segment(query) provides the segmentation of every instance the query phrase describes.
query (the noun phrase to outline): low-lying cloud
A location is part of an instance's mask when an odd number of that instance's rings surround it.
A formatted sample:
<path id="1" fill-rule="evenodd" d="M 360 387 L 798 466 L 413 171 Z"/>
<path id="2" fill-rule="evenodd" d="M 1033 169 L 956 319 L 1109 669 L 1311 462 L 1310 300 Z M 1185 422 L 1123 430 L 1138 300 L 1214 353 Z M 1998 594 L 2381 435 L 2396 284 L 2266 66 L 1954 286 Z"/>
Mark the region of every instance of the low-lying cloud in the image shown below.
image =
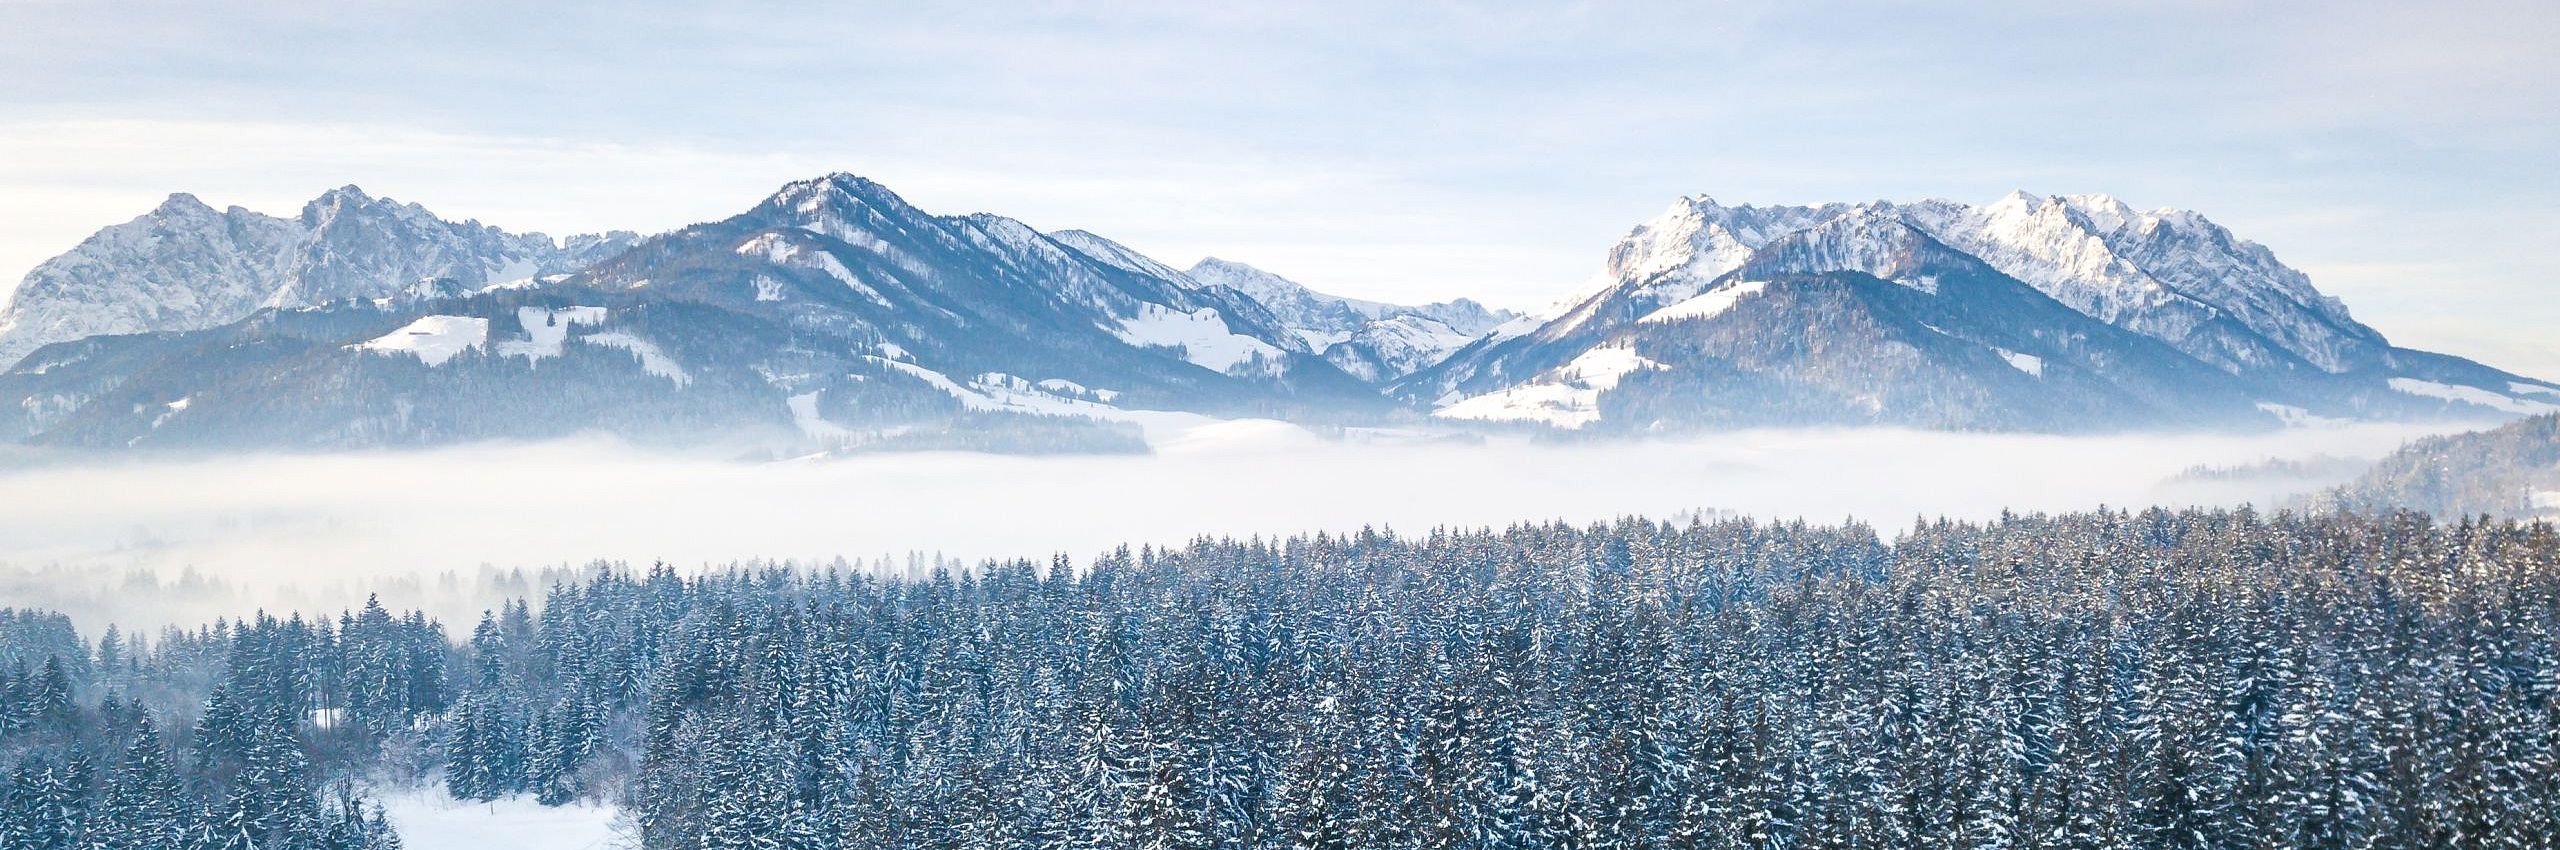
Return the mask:
<path id="1" fill-rule="evenodd" d="M 607 560 L 698 567 L 753 559 L 862 562 L 926 551 L 964 559 L 1092 555 L 1121 544 L 1178 544 L 1195 535 L 1272 535 L 1378 527 L 1416 534 L 1432 528 L 1721 511 L 1766 518 L 1865 519 L 1889 534 L 1916 518 L 2156 504 L 2272 502 L 2304 488 L 2299 480 L 2221 480 L 2206 488 L 2163 484 L 2189 467 L 2320 456 L 2377 457 L 2412 435 L 2445 428 L 2372 424 L 2244 436 L 2024 436 L 1864 430 L 1751 431 L 1691 439 L 1556 445 L 1501 438 L 1472 443 L 1387 438 L 1328 440 L 1276 422 L 1221 422 L 1170 436 L 1151 457 L 1026 457 L 939 453 L 755 464 L 658 455 L 599 440 L 425 451 L 84 463 L 0 472 L 0 574 L 0 605 L 62 604 L 60 584 L 84 584 L 105 609 L 137 572 L 168 581 L 190 570 L 260 604 L 354 605 L 371 586 L 426 586 L 445 573 L 469 577 L 486 567 L 538 569 Z M 132 622 L 149 614 L 103 610 L 84 614 Z"/>

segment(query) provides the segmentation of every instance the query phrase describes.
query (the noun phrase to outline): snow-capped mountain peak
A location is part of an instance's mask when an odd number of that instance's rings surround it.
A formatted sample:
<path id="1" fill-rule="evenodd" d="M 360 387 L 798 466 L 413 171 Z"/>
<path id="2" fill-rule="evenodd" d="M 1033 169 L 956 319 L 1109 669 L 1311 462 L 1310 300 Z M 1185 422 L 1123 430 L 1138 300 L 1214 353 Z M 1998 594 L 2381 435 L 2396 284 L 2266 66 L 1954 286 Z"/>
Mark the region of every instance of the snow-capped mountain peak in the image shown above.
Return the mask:
<path id="1" fill-rule="evenodd" d="M 1691 195 L 1634 228 L 1610 250 L 1601 275 L 1566 306 L 1504 327 L 1444 363 L 1399 382 L 1391 391 L 1416 402 L 1488 397 L 1555 380 L 1554 370 L 1597 345 L 1630 345 L 1667 352 L 1722 351 L 1696 367 L 1729 371 L 1754 358 L 1770 358 L 1768 368 L 1823 370 L 1830 392 L 1849 391 L 1835 380 L 1918 352 L 1946 359 L 1926 369 L 1992 368 L 1984 393 L 2006 394 L 2020 372 L 2054 384 L 2107 373 L 2153 396 L 2183 384 L 2215 387 L 2211 407 L 2226 410 L 2246 392 L 2278 407 L 2319 409 L 2338 415 L 2414 409 L 2402 395 L 2452 384 L 2503 397 L 2513 377 L 2454 358 L 2396 349 L 2266 249 L 2191 211 L 2169 208 L 2144 211 L 2106 194 L 2043 195 L 2016 190 L 1981 206 L 1942 200 L 1762 207 Z M 1786 354 L 1784 340 L 1807 338 L 1806 326 L 1742 327 L 1752 322 L 1845 322 L 1806 341 L 1847 351 L 1866 346 L 1855 363 L 1824 363 L 1810 351 Z M 1920 292 L 1932 302 L 1896 301 L 1826 276 L 1855 271 Z M 1664 377 L 1636 390 L 1647 410 L 1679 410 L 1668 388 L 1697 377 Z M 1968 317 L 1983 310 L 2040 323 L 2026 339 Z M 1887 415 L 1882 388 L 1868 387 L 1848 415 Z M 1919 399 L 1935 417 L 1984 415 L 1950 399 Z M 2106 334 L 2062 328 L 2085 319 L 2113 326 Z M 1775 375 L 1727 378 L 1764 391 Z M 1579 410 L 1597 417 L 1609 406 L 1577 396 Z M 1840 339 L 1842 334 L 1880 336 L 1904 347 Z M 1964 292 L 1939 298 L 1941 281 L 1961 282 Z M 1964 341 L 1956 350 L 1938 351 L 1944 337 Z M 1713 346 L 1682 336 L 1713 334 Z M 2143 410 L 2157 400 L 2124 402 Z M 2198 377 L 2189 365 L 2220 373 Z M 2146 363 L 2139 376 L 2121 367 Z"/>
<path id="2" fill-rule="evenodd" d="M 571 270 L 628 246 L 638 238 L 628 233 L 572 237 L 565 245 L 540 234 L 513 234 L 474 222 L 442 220 L 420 205 L 379 198 L 351 185 L 329 190 L 306 204 L 295 218 L 279 218 L 235 207 L 218 211 L 190 193 L 174 193 L 140 218 L 100 230 L 74 249 L 32 270 L 0 316 L 0 362 L 12 362 L 42 344 L 102 334 L 201 329 L 235 321 L 262 307 L 303 307 L 350 299 L 404 298 Z"/>
<path id="3" fill-rule="evenodd" d="M 1843 271 L 1858 271 L 1880 279 L 1900 282 L 1910 277 L 1923 262 L 1951 258 L 1945 247 L 1895 212 L 1877 208 L 1862 207 L 1802 230 L 1768 241 L 1736 268 L 1747 266 L 1757 274 L 1789 273 L 1810 274 Z"/>
<path id="4" fill-rule="evenodd" d="M 1084 230 L 1070 229 L 1048 233 L 1049 238 L 1101 262 L 1132 272 L 1169 280 L 1189 280 L 1187 274 L 1144 255 L 1120 243 Z"/>
<path id="5" fill-rule="evenodd" d="M 1391 380 L 1430 365 L 1514 318 L 1508 311 L 1490 310 L 1467 298 L 1412 307 L 1320 293 L 1291 280 L 1243 263 L 1210 257 L 1197 262 L 1185 275 L 1199 286 L 1230 288 L 1260 303 L 1318 353 L 1348 373 L 1376 383 Z"/>

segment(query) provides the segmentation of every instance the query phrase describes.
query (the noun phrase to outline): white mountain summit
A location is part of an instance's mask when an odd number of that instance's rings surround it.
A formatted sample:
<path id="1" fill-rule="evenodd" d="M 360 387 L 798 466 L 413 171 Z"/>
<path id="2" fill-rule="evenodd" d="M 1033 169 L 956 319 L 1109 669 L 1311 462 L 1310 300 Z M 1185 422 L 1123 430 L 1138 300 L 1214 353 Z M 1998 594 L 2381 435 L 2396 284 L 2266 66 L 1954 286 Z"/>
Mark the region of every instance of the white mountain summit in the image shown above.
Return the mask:
<path id="1" fill-rule="evenodd" d="M 341 300 L 398 297 L 417 289 L 455 289 L 575 270 L 638 241 L 632 233 L 574 236 L 560 243 L 540 234 L 513 234 L 472 221 L 448 222 L 420 206 L 368 195 L 353 185 L 324 192 L 293 218 L 279 218 L 235 207 L 217 211 L 190 194 L 173 194 L 157 208 L 131 221 L 103 229 L 70 251 L 30 271 L 0 316 L 0 363 L 11 363 L 44 344 L 98 335 L 202 329 L 236 321 L 263 307 L 305 307 Z"/>
<path id="2" fill-rule="evenodd" d="M 2305 413 L 2354 417 L 2422 415 L 2453 400 L 2455 412 L 2516 411 L 2518 387 L 2547 387 L 2457 358 L 2396 348 L 2268 251 L 2195 212 L 2173 209 L 2138 211 L 2106 195 L 2036 196 L 2020 192 L 1981 207 L 1942 200 L 1801 206 L 1729 206 L 1703 195 L 1683 198 L 1621 239 L 1586 292 L 1528 320 L 1516 321 L 1390 389 L 1452 417 L 1531 420 L 1583 427 L 1608 422 L 1606 398 L 1644 398 L 1668 418 L 1619 425 L 1659 428 L 1698 419 L 1678 412 L 1682 403 L 1713 408 L 1713 421 L 1906 421 L 1892 410 L 1813 404 L 1833 412 L 1735 409 L 1735 398 L 1767 399 L 1771 380 L 1795 387 L 1791 401 L 1876 395 L 1850 378 L 1883 374 L 1891 348 L 1865 348 L 1874 340 L 1832 337 L 1830 351 L 1809 352 L 1785 365 L 1748 366 L 1737 345 L 1767 354 L 1765 341 L 1808 334 L 1805 314 L 1755 316 L 1750 303 L 1793 294 L 1741 270 L 1794 275 L 1850 273 L 1937 293 L 1933 279 L 1880 275 L 1906 243 L 1888 223 L 1925 236 L 1935 250 L 1958 254 L 2077 313 L 2064 323 L 2095 322 L 2164 344 L 2168 352 L 2121 351 L 2163 369 L 2182 358 L 2220 375 L 2190 379 L 2193 386 L 2277 418 Z M 1937 398 L 1913 424 L 2006 428 L 2038 417 L 2016 407 L 2035 402 L 2014 393 L 1985 389 L 1972 403 Z M 1582 355 L 1598 350 L 1647 351 L 1658 347 L 1684 349 L 1695 368 L 1662 367 L 1590 387 Z M 1664 320 L 1673 315 L 1747 327 L 1731 344 L 1700 346 L 1701 325 Z M 1579 407 L 1561 413 L 1485 400 L 1499 398 L 1572 398 Z M 2086 363 L 2091 369 L 2122 371 L 2126 360 Z M 2184 403 L 2163 398 L 2156 412 L 2166 417 Z M 1708 293 L 1716 310 L 1687 309 Z M 2089 335 L 2090 331 L 2046 326 L 2046 333 Z M 1820 387 L 1796 383 L 1818 372 Z M 1998 362 L 2019 363 L 2003 347 Z"/>

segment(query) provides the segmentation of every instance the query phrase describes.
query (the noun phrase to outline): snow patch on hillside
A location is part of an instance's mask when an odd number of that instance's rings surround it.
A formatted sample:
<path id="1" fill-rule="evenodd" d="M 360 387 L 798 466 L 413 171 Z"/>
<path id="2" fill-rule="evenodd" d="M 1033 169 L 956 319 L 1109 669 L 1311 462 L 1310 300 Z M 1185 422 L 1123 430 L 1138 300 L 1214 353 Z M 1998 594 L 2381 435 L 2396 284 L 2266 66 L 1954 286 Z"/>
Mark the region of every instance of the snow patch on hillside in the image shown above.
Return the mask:
<path id="1" fill-rule="evenodd" d="M 380 337 L 347 346 L 348 349 L 393 354 L 411 354 L 428 366 L 437 366 L 467 350 L 485 345 L 488 334 L 488 320 L 480 317 L 429 315 Z"/>
<path id="2" fill-rule="evenodd" d="M 577 324 L 600 325 L 607 316 L 607 307 L 573 306 L 556 310 L 539 307 L 522 307 L 517 309 L 517 317 L 527 336 L 526 340 L 510 340 L 501 342 L 497 350 L 500 355 L 524 356 L 531 360 L 560 356 L 571 327 Z"/>
<path id="3" fill-rule="evenodd" d="M 1039 415 L 1082 416 L 1113 420 L 1124 419 L 1126 412 L 1107 405 L 1053 394 L 1042 387 L 1050 381 L 1036 383 L 1004 373 L 991 372 L 982 374 L 965 384 L 937 371 L 909 362 L 865 356 L 869 359 L 923 381 L 956 399 L 966 409 L 980 411 L 1006 411 Z M 1067 386 L 1081 387 L 1070 382 L 1056 381 Z"/>
<path id="4" fill-rule="evenodd" d="M 2044 369 L 2044 360 L 2037 356 L 1995 347 L 1994 350 L 2012 367 L 2031 376 L 2041 377 Z"/>
<path id="5" fill-rule="evenodd" d="M 1566 428 L 1581 428 L 1601 418 L 1596 404 L 1601 393 L 1616 387 L 1628 373 L 1662 366 L 1625 347 L 1594 348 L 1541 379 L 1457 401 L 1433 412 L 1436 417 L 1490 421 L 1535 421 Z"/>
<path id="6" fill-rule="evenodd" d="M 1122 320 L 1118 329 L 1108 329 L 1131 345 L 1179 348 L 1187 361 L 1215 371 L 1225 372 L 1259 357 L 1277 361 L 1284 355 L 1280 350 L 1254 337 L 1236 334 L 1215 308 L 1204 307 L 1187 313 L 1150 302 L 1144 302 L 1138 315 Z"/>
<path id="7" fill-rule="evenodd" d="M 779 234 L 765 233 L 743 242 L 734 250 L 738 255 L 758 258 L 780 265 L 798 265 L 815 269 L 837 280 L 879 306 L 887 307 L 892 305 L 879 291 L 856 275 L 831 253 L 824 250 L 807 250 Z M 775 301 L 783 298 L 780 284 L 760 276 L 755 281 L 757 301 Z"/>
<path id="8" fill-rule="evenodd" d="M 809 392 L 791 396 L 786 401 L 796 427 L 806 436 L 822 440 L 839 440 L 850 439 L 858 434 L 853 430 L 826 419 L 818 412 L 817 403 L 819 392 Z"/>
<path id="9" fill-rule="evenodd" d="M 1763 291 L 1768 286 L 1768 281 L 1748 280 L 1734 283 L 1687 299 L 1642 317 L 1639 323 L 1665 323 L 1686 320 L 1711 318 L 1732 308 L 1742 297 Z"/>
<path id="10" fill-rule="evenodd" d="M 2392 378 L 2387 382 L 2391 389 L 2406 394 L 2471 404 L 2507 412 L 2528 415 L 2560 411 L 2560 404 L 2518 399 L 2483 389 L 2408 378 Z"/>
<path id="11" fill-rule="evenodd" d="M 642 368 L 650 374 L 669 379 L 680 387 L 690 384 L 690 377 L 676 362 L 652 342 L 626 332 L 614 331 L 593 334 L 580 338 L 581 342 L 623 350 L 636 356 L 640 361 Z"/>
<path id="12" fill-rule="evenodd" d="M 2270 402 L 2259 402 L 2254 405 L 2258 410 L 2276 417 L 2287 427 L 2317 427 L 2340 426 L 2348 424 L 2351 420 L 2319 416 L 2302 407 Z"/>
<path id="13" fill-rule="evenodd" d="M 483 803 L 456 800 L 433 788 L 380 793 L 377 798 L 406 850 L 491 850 L 495 848 L 525 848 L 529 850 L 603 850 L 617 846 L 613 826 L 618 809 L 608 806 L 570 805 L 555 807 L 542 806 L 527 795 Z"/>

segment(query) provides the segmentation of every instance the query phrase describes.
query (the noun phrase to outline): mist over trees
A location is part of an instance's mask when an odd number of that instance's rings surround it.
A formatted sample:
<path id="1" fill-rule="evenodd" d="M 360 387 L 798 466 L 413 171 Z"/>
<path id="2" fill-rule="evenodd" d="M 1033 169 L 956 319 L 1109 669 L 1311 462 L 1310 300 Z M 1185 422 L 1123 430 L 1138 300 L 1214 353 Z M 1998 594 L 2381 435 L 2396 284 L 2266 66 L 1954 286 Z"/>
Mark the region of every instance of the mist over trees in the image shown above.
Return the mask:
<path id="1" fill-rule="evenodd" d="M 1917 523 L 1886 544 L 1871 528 L 1740 521 L 1533 525 L 1402 538 L 1376 532 L 1116 551 L 1088 563 L 1009 561 L 899 575 L 757 567 L 689 577 L 667 568 L 600 571 L 452 625 L 374 605 L 326 616 L 253 616 L 151 635 L 82 634 L 48 611 L 0 613 L 0 847 L 390 847 L 397 838 L 362 798 L 367 789 L 431 783 L 462 799 L 604 800 L 624 806 L 648 848 L 1561 847 L 2536 848 L 2560 828 L 2560 534 L 2550 525 L 2389 515 L 2146 511 Z"/>
<path id="2" fill-rule="evenodd" d="M 2414 439 L 2354 480 L 2324 492 L 2314 502 L 2320 506 L 2370 511 L 2400 508 L 2450 515 L 2486 514 L 2529 517 L 2560 512 L 2560 412 L 2520 419 L 2492 429 Z"/>

